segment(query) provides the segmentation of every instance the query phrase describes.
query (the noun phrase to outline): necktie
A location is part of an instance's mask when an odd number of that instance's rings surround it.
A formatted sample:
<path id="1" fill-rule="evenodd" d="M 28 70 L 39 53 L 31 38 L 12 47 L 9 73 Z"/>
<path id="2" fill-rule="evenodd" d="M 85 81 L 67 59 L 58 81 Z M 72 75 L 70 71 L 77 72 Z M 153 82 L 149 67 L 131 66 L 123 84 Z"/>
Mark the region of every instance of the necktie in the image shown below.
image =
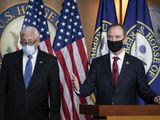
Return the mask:
<path id="1" fill-rule="evenodd" d="M 32 62 L 31 61 L 32 57 L 33 56 L 29 55 L 28 58 L 25 69 L 24 75 L 24 79 L 25 87 L 27 88 L 29 84 L 32 74 Z"/>
<path id="2" fill-rule="evenodd" d="M 119 58 L 117 57 L 113 57 L 114 61 L 113 61 L 112 74 L 112 80 L 113 86 L 117 86 L 116 85 L 118 79 L 119 73 L 117 62 Z"/>

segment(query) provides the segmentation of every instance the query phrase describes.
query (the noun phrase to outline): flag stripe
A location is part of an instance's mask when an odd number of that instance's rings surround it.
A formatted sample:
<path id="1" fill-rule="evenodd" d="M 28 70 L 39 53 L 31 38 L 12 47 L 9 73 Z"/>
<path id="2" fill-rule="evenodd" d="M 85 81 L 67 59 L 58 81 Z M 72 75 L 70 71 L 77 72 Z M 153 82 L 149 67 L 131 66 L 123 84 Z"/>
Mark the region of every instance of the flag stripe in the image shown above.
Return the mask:
<path id="1" fill-rule="evenodd" d="M 65 80 L 67 84 L 68 89 L 70 94 L 69 93 L 71 100 L 72 104 L 72 108 L 73 118 L 74 120 L 78 118 L 78 115 L 76 111 L 73 99 L 73 92 L 71 83 L 70 79 L 69 75 L 70 76 L 69 72 L 67 68 L 66 63 L 61 51 L 57 51 L 55 52 L 61 66 L 63 70 L 64 72 L 65 70 L 64 78 L 65 76 Z"/>
<path id="2" fill-rule="evenodd" d="M 81 83 L 83 83 L 86 78 L 86 74 L 88 70 L 88 62 L 87 49 L 85 44 L 85 40 L 83 37 L 81 41 L 80 40 L 76 42 L 77 46 L 78 47 L 75 47 L 74 50 L 75 51 L 74 56 L 76 57 L 73 57 L 77 60 L 75 60 L 78 72 L 80 76 Z M 90 98 L 90 96 L 85 98 L 87 99 L 86 100 L 88 104 L 93 104 L 93 103 Z M 86 120 L 87 118 L 90 119 L 90 116 L 86 116 Z M 77 56 L 78 52 L 80 55 L 81 56 Z M 76 48 L 77 48 L 79 49 L 75 49 Z M 83 62 L 83 66 L 82 64 Z"/>
<path id="3" fill-rule="evenodd" d="M 61 94 L 61 99 L 62 103 L 61 101 L 63 112 L 64 110 L 63 115 L 66 116 L 62 118 L 66 118 L 70 119 L 70 116 L 68 108 L 65 100 L 64 95 L 62 91 L 63 91 L 63 87 L 61 83 L 60 85 L 60 90 L 61 88 L 60 96 Z M 61 114 L 62 114 L 62 113 L 61 112 Z"/>
<path id="4" fill-rule="evenodd" d="M 81 83 L 79 75 L 77 69 L 75 65 L 75 61 L 73 55 L 73 51 L 72 53 L 73 50 L 72 45 L 69 45 L 67 46 L 69 53 L 72 63 L 72 65 L 73 73 L 77 76 L 79 83 Z M 86 103 L 86 100 L 84 98 L 80 97 L 80 102 L 82 103 Z M 79 56 L 79 53 L 77 53 L 77 56 Z M 76 46 L 75 48 L 74 46 L 74 52 L 75 50 Z M 76 40 L 76 42 L 77 42 L 77 41 Z M 74 45 L 74 44 L 73 43 L 73 45 Z M 81 61 L 82 61 L 82 60 L 81 59 Z"/>
<path id="5" fill-rule="evenodd" d="M 69 44 L 68 46 L 63 48 L 64 49 L 61 49 L 63 56 L 64 56 L 67 68 L 67 71 L 68 69 L 69 73 L 72 73 L 74 71 L 73 66 L 73 62 L 70 56 L 72 56 L 69 54 L 73 52 L 70 52 L 74 50 L 69 51 L 71 50 L 68 50 L 69 46 L 72 46 Z M 76 111 L 74 111 L 78 114 L 79 109 L 76 107 L 80 105 L 76 103 L 80 103 L 78 99 L 78 102 L 75 102 L 74 92 L 72 88 L 71 87 L 72 91 L 69 93 L 73 94 L 71 96 L 73 97 L 73 101 L 72 104 L 74 104 Z M 78 120 L 78 116 L 76 116 L 77 118 Z M 71 85 L 71 80 L 70 83 Z"/>
<path id="6" fill-rule="evenodd" d="M 68 118 L 66 114 L 66 119 L 70 119 L 70 116 L 72 116 L 72 110 L 71 112 L 72 106 L 73 105 L 69 102 L 72 101 L 70 99 L 69 92 L 67 88 L 66 82 L 65 81 L 63 69 L 62 70 L 60 63 L 59 66 L 60 70 L 60 74 L 61 86 L 62 84 L 61 90 L 64 100 L 65 104 L 67 104 L 67 106 L 64 106 L 61 108 L 66 109 L 66 111 L 62 111 L 61 109 L 61 112 L 65 112 L 64 113 L 69 115 Z M 67 108 L 62 108 L 64 107 L 65 107 Z M 67 112 L 68 110 L 69 112 L 70 113 Z M 61 101 L 63 102 L 63 100 Z M 63 103 L 61 104 L 63 105 Z"/>
<path id="7" fill-rule="evenodd" d="M 80 80 L 80 83 L 83 83 L 86 77 L 86 72 L 84 68 L 83 64 L 82 60 L 83 62 L 83 55 L 81 58 L 77 44 L 77 42 L 74 42 L 72 46 L 73 46 L 74 52 L 73 53 L 74 59 L 77 69 Z"/>
<path id="8" fill-rule="evenodd" d="M 70 58 L 71 58 L 72 66 L 73 73 L 77 76 L 79 83 L 81 83 L 80 80 L 80 79 L 77 69 L 75 65 L 75 61 L 73 55 L 73 51 L 72 53 L 73 49 L 72 45 L 68 45 L 67 48 L 68 49 Z M 73 104 L 76 104 L 77 103 L 77 108 L 76 106 L 77 113 L 79 110 L 79 106 L 78 108 L 79 104 L 78 103 L 80 103 L 86 104 L 87 103 L 85 99 L 86 98 L 79 97 L 80 99 L 79 98 L 80 101 L 75 103 Z M 77 57 L 79 54 L 80 53 L 77 53 Z M 75 48 L 74 46 L 74 50 L 75 52 Z M 75 97 L 74 96 L 74 98 L 75 98 Z"/>
<path id="9" fill-rule="evenodd" d="M 68 108 L 70 112 L 71 115 L 70 116 L 73 116 L 72 107 L 72 102 L 70 96 L 73 96 L 69 94 L 73 93 L 71 92 L 73 91 L 69 91 L 68 88 L 67 83 L 70 83 L 71 85 L 70 81 L 68 82 L 65 81 L 65 78 L 62 79 L 63 84 L 65 84 L 65 88 L 63 89 L 65 89 L 64 94 L 65 97 L 66 95 L 66 101 L 68 101 Z M 61 50 L 62 52 L 62 54 L 65 59 L 66 57 L 65 62 L 66 66 L 68 71 L 70 72 L 68 73 L 72 73 L 72 71 L 70 71 L 69 70 L 71 70 L 71 66 L 70 65 L 72 64 L 70 59 L 71 58 L 66 56 L 70 56 L 69 55 L 68 51 L 66 47 L 65 47 Z M 62 71 L 63 76 L 65 72 L 66 75 L 65 71 Z M 72 117 L 70 118 L 73 119 Z"/>
<path id="10" fill-rule="evenodd" d="M 77 40 L 76 43 L 74 41 L 73 46 L 76 46 L 72 48 L 74 48 L 74 55 L 75 63 L 78 73 L 77 72 L 78 75 L 76 76 L 79 76 L 79 82 L 82 84 L 86 78 L 86 69 L 85 69 L 83 64 L 85 63 L 83 62 L 85 59 L 86 55 L 82 56 L 84 55 L 81 55 L 85 53 L 81 53 L 80 50 L 84 51 L 85 52 L 83 48 L 85 47 L 78 47 L 80 46 L 84 46 L 82 44 L 84 43 L 79 41 L 78 40 L 78 45 L 77 44 Z M 87 98 L 84 99 L 83 97 L 79 97 L 80 99 L 81 104 L 85 104 L 88 103 L 92 104 L 92 102 Z M 87 63 L 87 68 L 88 66 L 88 65 Z M 87 61 L 85 62 L 88 63 Z"/>
<path id="11" fill-rule="evenodd" d="M 82 40 L 78 40 L 76 41 L 79 52 L 79 56 L 80 55 L 83 66 L 83 67 L 85 71 L 85 74 L 87 72 L 88 68 L 88 62 L 85 61 L 88 61 L 88 58 L 83 44 L 84 40 L 83 38 Z"/>
<path id="12" fill-rule="evenodd" d="M 50 40 L 51 39 L 47 39 L 46 41 L 45 39 L 45 43 L 49 54 L 53 55 L 53 53 Z"/>

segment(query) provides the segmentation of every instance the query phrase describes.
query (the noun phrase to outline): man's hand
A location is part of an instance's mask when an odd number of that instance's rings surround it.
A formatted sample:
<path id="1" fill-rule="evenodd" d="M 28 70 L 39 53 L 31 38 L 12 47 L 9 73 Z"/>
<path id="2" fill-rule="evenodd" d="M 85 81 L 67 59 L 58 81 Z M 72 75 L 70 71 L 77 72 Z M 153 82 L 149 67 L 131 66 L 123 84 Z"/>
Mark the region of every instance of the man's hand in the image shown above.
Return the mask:
<path id="1" fill-rule="evenodd" d="M 71 75 L 72 88 L 73 86 L 74 90 L 77 90 L 75 91 L 79 92 L 79 83 L 77 78 L 74 74 L 73 72 Z"/>
<path id="2" fill-rule="evenodd" d="M 158 104 L 160 104 L 160 96 L 156 96 L 154 99 L 154 102 Z"/>

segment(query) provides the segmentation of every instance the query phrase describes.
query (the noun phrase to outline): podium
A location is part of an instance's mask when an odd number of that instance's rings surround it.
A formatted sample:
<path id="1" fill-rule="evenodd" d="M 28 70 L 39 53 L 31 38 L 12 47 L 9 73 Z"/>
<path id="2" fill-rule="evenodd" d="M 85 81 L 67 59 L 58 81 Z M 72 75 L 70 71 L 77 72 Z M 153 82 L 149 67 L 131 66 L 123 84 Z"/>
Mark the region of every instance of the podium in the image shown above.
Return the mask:
<path id="1" fill-rule="evenodd" d="M 82 105 L 81 103 L 80 108 L 80 114 L 90 115 L 99 116 L 106 116 L 106 119 L 109 120 L 160 120 L 160 105 Z"/>

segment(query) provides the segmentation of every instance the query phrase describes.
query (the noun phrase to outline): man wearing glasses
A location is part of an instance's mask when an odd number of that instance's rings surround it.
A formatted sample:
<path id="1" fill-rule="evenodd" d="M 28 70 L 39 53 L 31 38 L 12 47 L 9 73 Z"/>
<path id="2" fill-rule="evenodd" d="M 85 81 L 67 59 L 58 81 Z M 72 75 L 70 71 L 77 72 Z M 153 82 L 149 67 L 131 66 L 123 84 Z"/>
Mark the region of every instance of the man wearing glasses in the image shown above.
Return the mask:
<path id="1" fill-rule="evenodd" d="M 27 26 L 21 30 L 20 35 L 21 38 L 20 42 L 22 46 L 22 50 L 17 51 L 12 53 L 10 53 L 4 56 L 2 64 L 2 77 L 0 81 L 0 120 L 60 120 L 60 92 L 59 94 L 60 89 L 59 70 L 57 60 L 54 56 L 48 54 L 38 49 L 39 42 L 40 40 L 39 33 L 37 29 L 33 27 Z M 50 110 L 49 105 L 48 101 L 50 101 Z M 50 97 L 48 97 L 48 93 L 50 93 Z M 49 114 L 50 111 L 50 116 Z"/>

